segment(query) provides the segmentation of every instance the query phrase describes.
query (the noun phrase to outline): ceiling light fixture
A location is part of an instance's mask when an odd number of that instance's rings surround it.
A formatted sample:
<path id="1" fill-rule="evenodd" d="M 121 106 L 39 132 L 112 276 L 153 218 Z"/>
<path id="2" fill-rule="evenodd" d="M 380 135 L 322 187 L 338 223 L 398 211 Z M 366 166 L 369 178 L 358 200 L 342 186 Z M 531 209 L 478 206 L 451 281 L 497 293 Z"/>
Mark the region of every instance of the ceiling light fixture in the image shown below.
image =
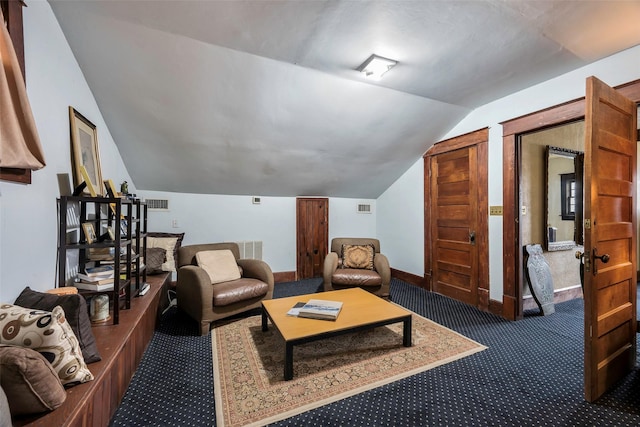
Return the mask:
<path id="1" fill-rule="evenodd" d="M 357 71 L 359 71 L 365 75 L 365 77 L 375 80 L 380 80 L 383 75 L 397 64 L 399 62 L 394 60 L 382 57 L 372 54 L 364 63 L 357 68 Z"/>

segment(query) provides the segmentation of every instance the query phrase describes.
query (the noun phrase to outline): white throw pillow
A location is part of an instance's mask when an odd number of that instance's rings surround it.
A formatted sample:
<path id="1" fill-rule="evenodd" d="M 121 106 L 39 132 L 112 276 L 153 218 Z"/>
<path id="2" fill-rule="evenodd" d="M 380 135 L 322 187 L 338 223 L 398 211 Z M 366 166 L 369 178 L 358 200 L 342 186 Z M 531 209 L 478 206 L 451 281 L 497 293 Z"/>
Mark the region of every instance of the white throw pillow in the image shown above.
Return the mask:
<path id="1" fill-rule="evenodd" d="M 212 284 L 224 282 L 238 279 L 241 277 L 236 260 L 232 252 L 227 249 L 219 250 L 201 251 L 196 254 L 196 258 L 198 265 L 206 271 L 210 277 Z"/>

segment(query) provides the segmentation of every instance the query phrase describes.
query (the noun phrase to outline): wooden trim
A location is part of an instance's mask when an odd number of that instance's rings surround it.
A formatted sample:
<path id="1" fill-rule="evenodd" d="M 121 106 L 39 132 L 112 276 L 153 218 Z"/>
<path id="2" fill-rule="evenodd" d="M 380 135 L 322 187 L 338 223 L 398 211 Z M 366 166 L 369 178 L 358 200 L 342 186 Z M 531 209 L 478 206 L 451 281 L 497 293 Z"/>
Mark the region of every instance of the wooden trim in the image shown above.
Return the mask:
<path id="1" fill-rule="evenodd" d="M 431 174 L 431 156 L 424 156 L 424 171 L 423 175 L 424 203 L 423 209 L 424 215 L 424 267 L 425 289 L 432 291 L 433 287 L 432 274 L 431 239 L 431 212 L 430 208 L 431 192 L 430 180 Z"/>
<path id="2" fill-rule="evenodd" d="M 117 408 L 142 357 L 154 333 L 157 320 L 157 312 L 161 300 L 166 294 L 169 282 L 169 273 L 147 277 L 151 288 L 145 296 L 132 299 L 131 308 L 120 312 L 120 321 L 119 325 L 107 324 L 95 326 L 92 329 L 102 360 L 88 365 L 95 378 L 93 381 L 75 386 L 67 390 L 67 397 L 64 403 L 54 411 L 36 416 L 20 417 L 13 420 L 15 426 L 40 426 L 44 427 L 59 426 L 108 426 L 110 420 Z"/>
<path id="3" fill-rule="evenodd" d="M 522 305 L 523 265 L 522 254 L 519 241 L 521 232 L 520 228 L 519 191 L 520 179 L 519 174 L 520 148 L 518 144 L 520 134 L 536 131 L 549 127 L 583 119 L 585 114 L 585 98 L 581 98 L 500 123 L 503 127 L 503 256 L 504 260 L 503 269 L 503 316 L 508 319 L 513 320 L 521 319 L 523 310 Z M 615 87 L 621 94 L 637 103 L 640 103 L 640 79 Z"/>
<path id="4" fill-rule="evenodd" d="M 491 313 L 502 317 L 502 313 L 504 312 L 503 304 L 498 301 L 489 299 L 489 312 Z"/>
<path id="5" fill-rule="evenodd" d="M 419 287 L 427 290 L 428 283 L 425 277 L 421 277 L 417 275 L 392 268 L 391 269 L 391 277 Z"/>
<path id="6" fill-rule="evenodd" d="M 287 271 L 285 272 L 274 272 L 273 274 L 275 283 L 290 282 L 295 281 L 296 279 L 296 272 L 294 271 Z"/>
<path id="7" fill-rule="evenodd" d="M 482 128 L 468 133 L 435 143 L 423 156 L 424 158 L 431 156 L 453 151 L 482 143 L 487 143 L 488 139 L 488 128 Z"/>

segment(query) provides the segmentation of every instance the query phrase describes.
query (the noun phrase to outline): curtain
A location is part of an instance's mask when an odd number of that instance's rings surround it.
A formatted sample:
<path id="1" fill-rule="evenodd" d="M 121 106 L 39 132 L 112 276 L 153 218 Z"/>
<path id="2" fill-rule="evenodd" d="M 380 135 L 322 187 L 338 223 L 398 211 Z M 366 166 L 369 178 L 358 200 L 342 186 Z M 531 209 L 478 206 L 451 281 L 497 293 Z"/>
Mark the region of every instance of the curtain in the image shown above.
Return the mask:
<path id="1" fill-rule="evenodd" d="M 2 62 L 0 69 L 0 167 L 37 170 L 45 167 L 45 161 L 40 141 L 26 92 L 26 88 L 10 36 L 4 22 L 1 10 L 0 15 L 2 19 L 0 39 L 0 58 Z"/>

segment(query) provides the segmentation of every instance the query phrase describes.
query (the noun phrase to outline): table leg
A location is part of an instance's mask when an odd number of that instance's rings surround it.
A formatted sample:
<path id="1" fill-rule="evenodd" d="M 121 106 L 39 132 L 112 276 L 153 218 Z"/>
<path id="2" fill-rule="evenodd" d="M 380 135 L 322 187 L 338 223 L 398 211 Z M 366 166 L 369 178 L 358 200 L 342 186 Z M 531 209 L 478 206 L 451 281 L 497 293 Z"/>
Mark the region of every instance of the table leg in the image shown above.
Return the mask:
<path id="1" fill-rule="evenodd" d="M 284 379 L 287 381 L 293 379 L 293 344 L 286 342 L 285 356 Z"/>
<path id="2" fill-rule="evenodd" d="M 262 307 L 262 331 L 264 332 L 268 330 L 268 322 L 267 315 L 266 311 L 264 307 Z"/>
<path id="3" fill-rule="evenodd" d="M 412 318 L 410 315 L 403 323 L 403 345 L 406 347 L 411 347 L 412 343 Z"/>

